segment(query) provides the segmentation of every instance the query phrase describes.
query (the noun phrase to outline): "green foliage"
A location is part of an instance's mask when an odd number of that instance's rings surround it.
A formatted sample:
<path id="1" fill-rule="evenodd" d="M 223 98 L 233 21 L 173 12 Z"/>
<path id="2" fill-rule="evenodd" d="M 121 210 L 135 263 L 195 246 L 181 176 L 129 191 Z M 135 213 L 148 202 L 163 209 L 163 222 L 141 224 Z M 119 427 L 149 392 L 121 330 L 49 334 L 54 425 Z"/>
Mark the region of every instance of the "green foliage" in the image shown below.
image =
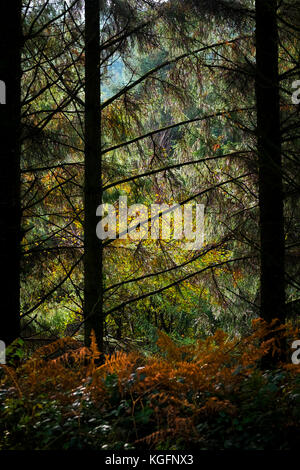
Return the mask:
<path id="1" fill-rule="evenodd" d="M 18 338 L 9 345 L 6 349 L 6 363 L 11 366 L 18 365 L 23 360 L 27 357 L 25 344 L 23 340 L 20 338 Z"/>

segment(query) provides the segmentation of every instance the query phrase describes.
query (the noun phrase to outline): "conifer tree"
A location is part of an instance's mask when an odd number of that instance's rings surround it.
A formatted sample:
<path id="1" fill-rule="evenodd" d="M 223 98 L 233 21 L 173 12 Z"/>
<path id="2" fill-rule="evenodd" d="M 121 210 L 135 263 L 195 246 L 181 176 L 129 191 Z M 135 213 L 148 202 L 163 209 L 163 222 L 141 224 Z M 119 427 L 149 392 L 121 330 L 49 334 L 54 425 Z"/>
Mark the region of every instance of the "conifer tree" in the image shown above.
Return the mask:
<path id="1" fill-rule="evenodd" d="M 281 143 L 279 92 L 278 49 L 277 0 L 266 1 L 262 0 L 256 0 L 256 95 L 259 180 L 260 235 L 261 249 L 260 253 L 261 261 L 261 315 L 265 320 L 270 321 L 274 318 L 279 318 L 282 323 L 285 319 L 284 254 L 284 230 Z"/>
<path id="2" fill-rule="evenodd" d="M 102 243 L 97 239 L 95 230 L 97 225 L 96 208 L 102 201 L 101 178 L 101 145 L 100 102 L 100 33 L 99 0 L 86 0 L 85 5 L 85 138 L 85 167 L 84 190 L 84 309 L 85 331 L 85 344 L 89 346 L 92 329 L 94 331 L 99 350 L 102 351 L 103 337 L 103 320 L 102 283 Z"/>
<path id="3" fill-rule="evenodd" d="M 11 343 L 19 334 L 20 326 L 20 306 L 19 302 L 20 280 L 20 243 L 21 235 L 20 222 L 21 218 L 20 199 L 20 91 L 21 69 L 21 46 L 22 42 L 21 27 L 21 0 L 8 1 L 1 4 L 0 27 L 0 79 L 2 83 L 3 100 L 0 106 L 1 152 L 0 191 L 1 212 L 0 217 L 0 231 L 1 243 L 0 266 L 3 274 L 1 284 L 1 312 L 0 339 L 7 344 Z"/>

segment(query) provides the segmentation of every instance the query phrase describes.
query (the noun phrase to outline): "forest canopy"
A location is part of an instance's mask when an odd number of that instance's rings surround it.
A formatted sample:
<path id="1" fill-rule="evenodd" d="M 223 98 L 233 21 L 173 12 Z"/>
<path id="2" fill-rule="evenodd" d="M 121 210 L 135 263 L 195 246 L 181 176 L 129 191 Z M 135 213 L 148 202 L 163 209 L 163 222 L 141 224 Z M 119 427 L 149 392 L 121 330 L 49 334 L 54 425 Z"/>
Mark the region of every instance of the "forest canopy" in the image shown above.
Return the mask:
<path id="1" fill-rule="evenodd" d="M 299 445 L 299 402 L 300 216 L 299 192 L 300 0 L 37 0 L 6 1 L 0 21 L 1 214 L 2 318 L 0 330 L 0 449 L 170 449 L 217 450 L 226 449 L 291 449 Z"/>

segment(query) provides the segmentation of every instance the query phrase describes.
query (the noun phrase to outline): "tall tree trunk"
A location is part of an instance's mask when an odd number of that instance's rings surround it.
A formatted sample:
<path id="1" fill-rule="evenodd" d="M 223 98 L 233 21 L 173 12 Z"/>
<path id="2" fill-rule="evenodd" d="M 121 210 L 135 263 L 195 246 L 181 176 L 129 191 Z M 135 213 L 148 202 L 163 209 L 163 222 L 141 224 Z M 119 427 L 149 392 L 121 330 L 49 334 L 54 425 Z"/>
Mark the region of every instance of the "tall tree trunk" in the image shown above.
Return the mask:
<path id="1" fill-rule="evenodd" d="M 97 223 L 96 210 L 102 199 L 101 166 L 101 125 L 100 102 L 100 39 L 99 0 L 86 0 L 85 5 L 85 165 L 84 198 L 84 280 L 85 284 L 84 293 L 85 344 L 89 346 L 91 331 L 94 330 L 99 350 L 103 351 L 103 303 L 102 298 L 103 294 L 102 281 L 102 245 L 96 235 L 96 227 Z"/>
<path id="2" fill-rule="evenodd" d="M 0 337 L 7 345 L 20 335 L 20 241 L 21 237 L 20 222 L 21 218 L 20 197 L 20 96 L 21 62 L 20 52 L 21 48 L 21 0 L 12 0 L 4 2 L 1 6 L 0 25 L 0 76 L 2 93 L 0 108 L 0 154 L 1 158 L 0 181 L 0 202 L 1 206 L 0 217 L 0 238 L 1 242 L 0 259 L 0 265 L 2 270 L 1 291 L 1 310 Z"/>
<path id="3" fill-rule="evenodd" d="M 278 31 L 276 15 L 277 7 L 277 0 L 256 0 L 256 91 L 259 180 L 260 235 L 261 251 L 261 316 L 268 322 L 277 317 L 283 323 L 285 318 L 284 251 L 284 226 L 282 176 L 281 149 L 278 62 Z"/>

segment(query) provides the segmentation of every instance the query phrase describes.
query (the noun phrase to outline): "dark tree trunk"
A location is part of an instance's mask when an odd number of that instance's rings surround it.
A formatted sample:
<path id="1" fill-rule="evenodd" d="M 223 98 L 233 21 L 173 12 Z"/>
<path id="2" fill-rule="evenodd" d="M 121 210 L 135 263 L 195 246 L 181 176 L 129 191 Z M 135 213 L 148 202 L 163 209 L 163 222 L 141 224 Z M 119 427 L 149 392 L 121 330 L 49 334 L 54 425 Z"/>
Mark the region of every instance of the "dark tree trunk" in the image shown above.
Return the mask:
<path id="1" fill-rule="evenodd" d="M 1 282 L 1 311 L 0 340 L 8 344 L 20 335 L 20 246 L 21 237 L 20 222 L 21 218 L 20 197 L 20 99 L 21 59 L 20 55 L 21 45 L 21 0 L 12 0 L 1 3 L 0 26 L 0 75 L 2 94 L 0 108 L 0 133 L 1 137 L 0 146 L 1 161 L 0 178 L 0 202 L 1 206 L 0 217 L 0 236 L 1 240 L 0 263 L 3 276 Z"/>
<path id="2" fill-rule="evenodd" d="M 96 217 L 96 210 L 102 199 L 101 166 L 101 125 L 100 102 L 100 39 L 99 0 L 86 0 L 85 5 L 85 170 L 84 193 L 84 269 L 84 308 L 85 330 L 85 344 L 89 346 L 91 331 L 94 330 L 99 350 L 103 351 L 103 332 L 102 269 L 102 245 L 96 235 L 96 225 L 98 221 Z"/>
<path id="3" fill-rule="evenodd" d="M 279 97 L 278 54 L 278 35 L 276 15 L 277 0 L 256 0 L 256 61 L 257 65 L 256 86 L 257 118 L 258 151 L 259 159 L 259 195 L 261 250 L 261 313 L 263 318 L 268 321 L 278 317 L 283 322 L 285 318 L 284 258 L 284 226 L 282 176 L 281 149 Z"/>
<path id="4" fill-rule="evenodd" d="M 257 66 L 256 77 L 257 134 L 258 142 L 259 184 L 260 232 L 261 256 L 261 317 L 269 322 L 277 317 L 281 322 L 285 322 L 285 293 L 284 270 L 284 225 L 282 175 L 281 148 L 279 90 L 278 57 L 278 31 L 276 15 L 277 5 L 277 0 L 256 0 L 256 62 Z"/>

